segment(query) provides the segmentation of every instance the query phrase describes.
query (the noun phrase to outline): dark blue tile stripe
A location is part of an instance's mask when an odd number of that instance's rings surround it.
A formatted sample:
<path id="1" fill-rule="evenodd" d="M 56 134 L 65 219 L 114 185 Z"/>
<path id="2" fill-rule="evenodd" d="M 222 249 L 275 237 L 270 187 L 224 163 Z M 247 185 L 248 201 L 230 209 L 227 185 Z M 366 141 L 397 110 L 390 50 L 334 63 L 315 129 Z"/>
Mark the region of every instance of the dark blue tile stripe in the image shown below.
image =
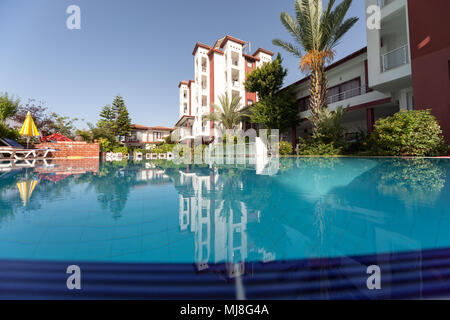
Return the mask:
<path id="1" fill-rule="evenodd" d="M 389 254 L 273 262 L 269 263 L 245 263 L 245 272 L 242 276 L 246 295 L 250 299 L 389 299 L 450 297 L 450 249 L 440 249 Z M 0 261 L 0 299 L 235 299 L 234 279 L 228 276 L 226 264 L 210 265 L 203 271 L 199 272 L 194 264 L 147 264 L 115 263 L 23 261 Z M 66 287 L 67 274 L 66 269 L 69 264 L 78 264 L 82 271 L 82 291 L 69 291 Z M 368 290 L 366 285 L 367 277 L 366 268 L 373 264 L 379 265 L 382 271 L 382 290 Z"/>

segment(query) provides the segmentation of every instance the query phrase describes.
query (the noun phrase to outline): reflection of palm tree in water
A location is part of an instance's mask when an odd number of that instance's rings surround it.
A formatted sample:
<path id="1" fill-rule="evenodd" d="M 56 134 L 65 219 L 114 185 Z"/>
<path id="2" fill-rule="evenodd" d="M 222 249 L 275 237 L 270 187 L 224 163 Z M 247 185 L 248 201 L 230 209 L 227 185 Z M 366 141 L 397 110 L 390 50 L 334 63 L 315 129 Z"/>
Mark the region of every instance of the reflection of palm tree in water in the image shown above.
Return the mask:
<path id="1" fill-rule="evenodd" d="M 111 212 L 114 218 L 120 218 L 121 214 L 125 207 L 132 187 L 133 187 L 138 183 L 137 180 L 138 170 L 123 170 L 127 166 L 127 162 L 121 163 L 104 163 L 96 175 L 90 173 L 85 175 L 84 180 L 89 183 L 89 188 L 93 188 L 97 194 L 97 198 L 103 210 L 107 210 Z"/>

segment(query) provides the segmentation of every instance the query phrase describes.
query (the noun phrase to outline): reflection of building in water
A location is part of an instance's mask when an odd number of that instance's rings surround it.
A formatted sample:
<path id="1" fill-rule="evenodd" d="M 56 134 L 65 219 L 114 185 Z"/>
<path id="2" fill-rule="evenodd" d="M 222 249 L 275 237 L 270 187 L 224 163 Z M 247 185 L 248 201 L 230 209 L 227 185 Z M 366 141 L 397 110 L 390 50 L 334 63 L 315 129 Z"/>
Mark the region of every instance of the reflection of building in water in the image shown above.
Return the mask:
<path id="1" fill-rule="evenodd" d="M 137 180 L 140 181 L 144 181 L 153 182 L 158 183 L 156 182 L 165 183 L 170 183 L 171 181 L 170 177 L 166 175 L 164 170 L 153 168 L 155 169 L 142 169 L 138 171 Z"/>
<path id="2" fill-rule="evenodd" d="M 217 170 L 207 169 L 203 172 L 194 172 L 180 171 L 179 182 L 179 216 L 180 230 L 195 233 L 195 256 L 198 266 L 204 266 L 208 263 L 225 263 L 236 264 L 228 271 L 233 275 L 244 272 L 243 265 L 249 254 L 247 234 L 247 223 L 258 223 L 260 218 L 260 211 L 249 209 L 244 202 L 227 194 L 224 189 L 226 181 L 218 174 Z M 254 254 L 272 260 L 275 255 L 260 248 L 256 248 Z M 232 187 L 243 190 L 243 186 L 241 182 Z"/>

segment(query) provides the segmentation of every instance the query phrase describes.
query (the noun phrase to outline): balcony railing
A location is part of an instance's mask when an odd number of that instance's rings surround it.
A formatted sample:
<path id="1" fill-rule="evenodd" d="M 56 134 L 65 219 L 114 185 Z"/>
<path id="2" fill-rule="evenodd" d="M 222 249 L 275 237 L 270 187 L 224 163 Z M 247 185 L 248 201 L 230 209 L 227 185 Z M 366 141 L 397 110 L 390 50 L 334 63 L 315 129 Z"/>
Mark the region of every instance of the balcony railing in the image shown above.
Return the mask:
<path id="1" fill-rule="evenodd" d="M 378 4 L 380 7 L 381 8 L 385 7 L 386 6 L 395 1 L 396 0 L 378 0 Z"/>
<path id="2" fill-rule="evenodd" d="M 334 95 L 328 96 L 328 104 L 334 103 L 348 99 L 353 97 L 362 95 L 366 93 L 367 93 L 367 88 L 365 86 L 354 88 Z"/>
<path id="3" fill-rule="evenodd" d="M 381 56 L 381 64 L 382 72 L 383 72 L 399 67 L 408 63 L 409 56 L 408 55 L 408 45 L 404 45 Z"/>
<path id="4" fill-rule="evenodd" d="M 359 87 L 348 90 L 337 94 L 328 96 L 328 104 L 336 103 L 337 102 L 352 98 L 353 97 L 359 96 L 369 92 L 371 90 L 370 89 L 364 86 L 360 87 Z M 299 111 L 301 112 L 305 112 L 309 110 L 310 109 L 309 100 L 308 98 L 303 98 L 300 105 L 299 106 Z"/>

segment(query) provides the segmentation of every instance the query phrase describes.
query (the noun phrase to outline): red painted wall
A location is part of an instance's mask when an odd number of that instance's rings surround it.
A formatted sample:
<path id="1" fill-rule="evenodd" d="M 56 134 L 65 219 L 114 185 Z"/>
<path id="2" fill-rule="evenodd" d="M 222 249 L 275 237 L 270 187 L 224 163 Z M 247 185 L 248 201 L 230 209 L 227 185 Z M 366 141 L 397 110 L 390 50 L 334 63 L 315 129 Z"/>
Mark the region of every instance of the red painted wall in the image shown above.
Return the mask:
<path id="1" fill-rule="evenodd" d="M 256 104 L 256 93 L 247 92 L 246 90 L 245 95 L 245 100 L 244 105 L 247 106 L 248 104 L 248 100 L 252 100 L 254 104 L 255 102 Z M 250 61 L 246 59 L 245 62 L 245 75 L 246 73 L 245 79 L 247 79 L 247 74 L 251 72 L 256 67 L 256 63 L 254 62 L 252 62 L 252 66 L 250 69 L 246 63 Z"/>
<path id="2" fill-rule="evenodd" d="M 415 109 L 432 109 L 432 113 L 437 117 L 443 130 L 446 140 L 450 145 L 450 35 L 450 0 L 444 0 L 422 1 L 412 0 L 408 0 L 409 29 L 410 35 L 413 91 Z"/>

